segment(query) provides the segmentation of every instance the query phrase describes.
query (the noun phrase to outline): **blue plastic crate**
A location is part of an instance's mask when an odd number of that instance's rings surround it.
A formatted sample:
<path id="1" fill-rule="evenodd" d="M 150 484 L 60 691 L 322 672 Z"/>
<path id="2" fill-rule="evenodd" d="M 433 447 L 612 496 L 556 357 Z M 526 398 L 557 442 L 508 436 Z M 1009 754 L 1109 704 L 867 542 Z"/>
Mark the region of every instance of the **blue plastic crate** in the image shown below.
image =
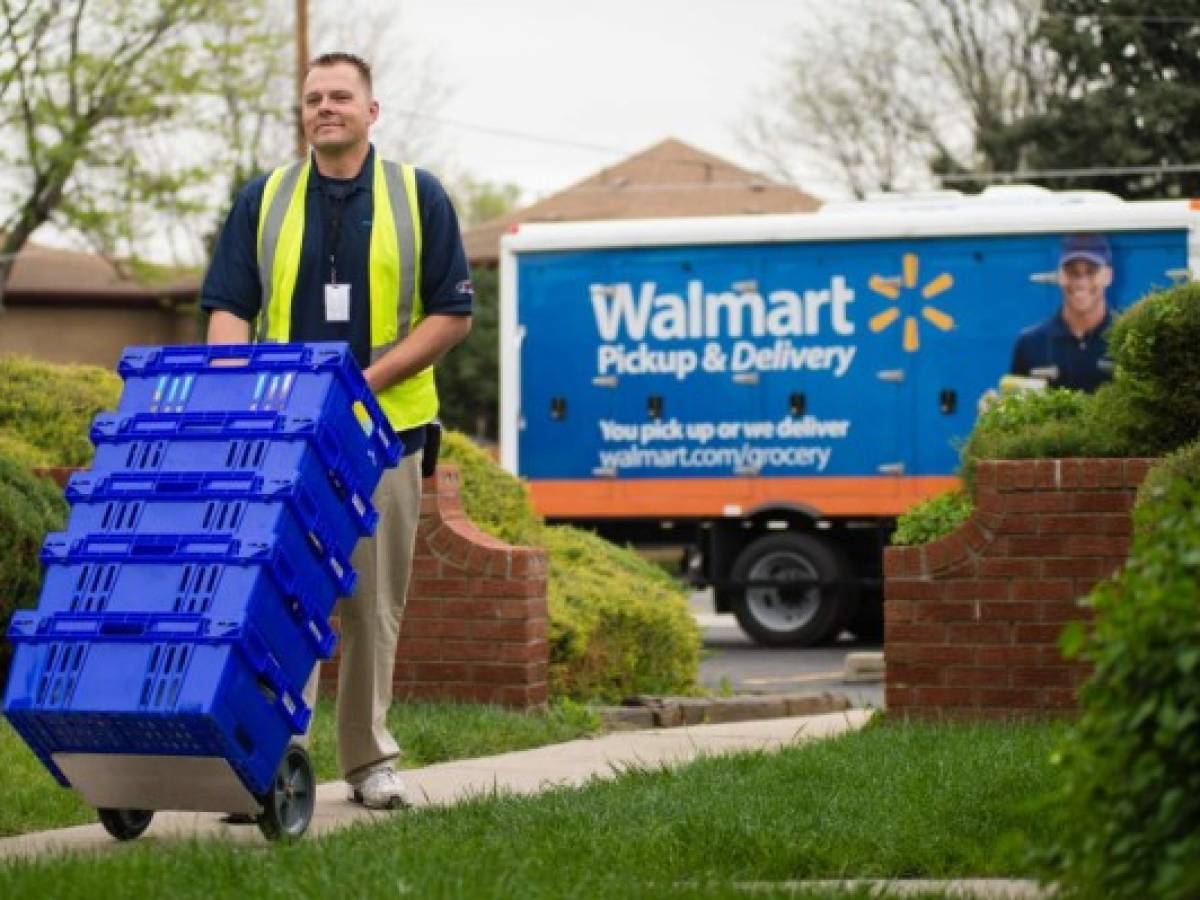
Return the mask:
<path id="1" fill-rule="evenodd" d="M 327 613 L 338 596 L 349 596 L 356 582 L 356 573 L 338 557 L 326 555 L 322 560 L 313 552 L 308 538 L 297 529 L 261 534 L 245 532 L 235 537 L 215 534 L 156 534 L 142 535 L 49 533 L 43 544 L 42 557 L 44 561 L 61 554 L 71 561 L 122 562 L 126 561 L 197 562 L 229 560 L 241 557 L 248 562 L 279 560 L 277 564 L 290 566 L 316 603 Z"/>
<path id="2" fill-rule="evenodd" d="M 304 600 L 314 616 L 328 618 L 338 597 L 349 595 L 357 578 L 352 570 L 346 571 L 340 581 L 309 552 L 287 547 L 269 535 L 244 534 L 237 537 L 206 535 L 146 535 L 110 536 L 88 535 L 79 537 L 57 532 L 46 536 L 40 558 L 46 566 L 46 578 L 38 608 L 49 602 L 61 602 L 68 596 L 91 596 L 90 588 L 86 593 L 71 592 L 69 578 L 79 576 L 74 568 L 71 575 L 59 576 L 58 565 L 71 566 L 113 564 L 104 570 L 121 574 L 132 566 L 132 573 L 125 575 L 132 596 L 140 589 L 145 593 L 145 603 L 150 604 L 149 590 L 161 590 L 165 585 L 153 577 L 145 566 L 160 568 L 182 582 L 182 571 L 188 565 L 228 565 L 229 571 L 244 566 L 248 571 L 265 570 L 285 597 Z M 172 604 L 178 594 L 165 578 Z M 236 583 L 250 589 L 254 582 L 238 578 Z M 98 596 L 109 596 L 105 587 Z"/>
<path id="3" fill-rule="evenodd" d="M 253 627 L 215 625 L 204 617 L 191 616 L 67 617 L 19 613 L 8 633 L 16 646 L 3 709 L 15 729 L 62 784 L 68 783 L 51 759 L 54 753 L 137 754 L 219 757 L 226 759 L 252 793 L 264 794 L 292 735 L 304 733 L 311 715 L 299 692 L 290 686 Z"/>
<path id="4" fill-rule="evenodd" d="M 375 514 L 369 500 L 383 471 L 363 449 L 361 430 L 346 437 L 330 424 L 268 411 L 264 413 L 132 414 L 100 413 L 93 422 L 90 437 L 96 448 L 91 471 L 98 475 L 118 472 L 255 473 L 267 478 L 288 478 L 318 466 L 324 469 L 337 497 L 350 508 L 348 514 L 374 526 Z"/>
<path id="5" fill-rule="evenodd" d="M 308 483 L 299 478 L 267 479 L 251 474 L 168 473 L 164 474 L 115 473 L 100 475 L 90 472 L 73 474 L 65 493 L 72 505 L 65 533 L 70 536 L 101 535 L 208 534 L 230 536 L 252 534 L 259 538 L 270 535 L 288 549 L 307 545 L 341 586 L 341 575 L 350 569 L 350 556 L 361 534 L 322 474 Z"/>
<path id="6" fill-rule="evenodd" d="M 131 554 L 117 559 L 100 560 L 71 553 L 71 541 L 50 541 L 43 553 L 45 576 L 36 614 L 41 615 L 86 616 L 135 614 L 205 616 L 216 622 L 250 623 L 262 637 L 291 685 L 302 689 L 316 658 L 329 659 L 337 640 L 327 618 L 332 600 L 314 596 L 312 580 L 306 581 L 282 554 L 272 554 L 264 561 L 248 563 L 241 549 L 222 558 L 207 557 L 202 561 L 174 561 L 169 558 L 150 557 L 148 562 Z"/>
<path id="7" fill-rule="evenodd" d="M 370 494 L 384 468 L 395 464 L 401 453 L 400 443 L 357 366 L 347 344 L 339 343 L 214 345 L 127 348 L 117 366 L 125 383 L 118 411 L 121 415 L 274 412 L 329 425 L 356 460 L 370 463 L 375 471 L 357 480 Z"/>

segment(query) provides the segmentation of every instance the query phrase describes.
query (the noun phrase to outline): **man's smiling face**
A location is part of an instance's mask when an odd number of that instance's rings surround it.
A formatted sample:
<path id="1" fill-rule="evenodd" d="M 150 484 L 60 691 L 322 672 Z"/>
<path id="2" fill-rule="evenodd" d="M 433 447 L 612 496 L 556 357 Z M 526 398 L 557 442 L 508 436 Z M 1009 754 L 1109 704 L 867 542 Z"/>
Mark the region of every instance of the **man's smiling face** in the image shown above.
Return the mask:
<path id="1" fill-rule="evenodd" d="M 370 127 L 378 118 L 378 103 L 371 97 L 367 84 L 355 67 L 348 63 L 339 62 L 329 66 L 316 66 L 306 75 L 302 97 L 302 121 L 307 141 L 319 152 L 339 153 L 366 145 Z"/>

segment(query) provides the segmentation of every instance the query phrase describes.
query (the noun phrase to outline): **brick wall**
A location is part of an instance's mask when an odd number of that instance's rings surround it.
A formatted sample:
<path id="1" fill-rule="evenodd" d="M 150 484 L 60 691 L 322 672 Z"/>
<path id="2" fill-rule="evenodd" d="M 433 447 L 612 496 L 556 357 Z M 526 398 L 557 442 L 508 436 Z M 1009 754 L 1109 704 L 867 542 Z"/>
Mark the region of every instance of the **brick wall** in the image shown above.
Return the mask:
<path id="1" fill-rule="evenodd" d="M 1089 615 L 1076 601 L 1119 568 L 1127 556 L 1131 529 L 1130 508 L 1151 461 L 1111 459 L 981 461 L 978 473 L 973 517 L 953 534 L 925 546 L 889 548 L 885 554 L 885 609 L 886 707 L 905 718 L 979 718 L 1046 717 L 1069 714 L 1076 706 L 1076 690 L 1087 674 L 1083 664 L 1064 662 L 1056 644 L 1065 623 Z"/>
<path id="2" fill-rule="evenodd" d="M 547 559 L 542 549 L 511 546 L 480 531 L 466 517 L 459 497 L 459 474 L 455 466 L 441 465 L 437 474 L 425 482 L 413 570 L 398 650 L 394 685 L 397 698 L 464 700 L 529 708 L 546 702 L 548 658 L 546 589 Z M 322 666 L 322 691 L 332 691 L 336 682 L 336 659 Z"/>

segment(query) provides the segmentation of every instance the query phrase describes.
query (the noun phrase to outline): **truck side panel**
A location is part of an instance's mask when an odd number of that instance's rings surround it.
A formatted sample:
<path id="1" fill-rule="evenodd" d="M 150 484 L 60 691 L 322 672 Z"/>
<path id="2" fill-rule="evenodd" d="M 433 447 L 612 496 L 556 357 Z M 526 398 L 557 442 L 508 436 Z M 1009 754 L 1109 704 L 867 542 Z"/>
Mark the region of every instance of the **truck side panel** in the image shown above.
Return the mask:
<path id="1" fill-rule="evenodd" d="M 542 513 L 567 517 L 627 515 L 729 515 L 783 498 L 821 515 L 889 515 L 953 482 L 958 446 L 973 425 L 978 398 L 1007 371 L 1014 339 L 1023 328 L 1052 316 L 1060 301 L 1057 286 L 1030 278 L 1055 271 L 1059 235 L 1021 235 L 660 247 L 527 253 L 518 256 L 516 317 L 522 331 L 517 471 L 529 480 Z M 1187 266 L 1187 231 L 1109 232 L 1117 275 L 1108 297 L 1117 308 L 1128 306 L 1151 287 L 1170 284 L 1167 271 Z"/>

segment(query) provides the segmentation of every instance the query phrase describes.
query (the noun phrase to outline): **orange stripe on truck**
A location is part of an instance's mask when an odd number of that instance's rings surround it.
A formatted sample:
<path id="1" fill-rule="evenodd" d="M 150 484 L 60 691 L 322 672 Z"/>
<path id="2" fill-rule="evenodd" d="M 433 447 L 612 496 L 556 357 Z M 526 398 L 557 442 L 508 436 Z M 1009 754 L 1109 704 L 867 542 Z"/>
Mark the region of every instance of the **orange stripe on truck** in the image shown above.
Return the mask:
<path id="1" fill-rule="evenodd" d="M 824 517 L 896 516 L 920 500 L 961 486 L 958 478 L 951 476 L 864 477 L 640 479 L 541 480 L 528 482 L 535 509 L 547 518 L 670 518 L 741 516 L 762 508 L 791 505 L 812 509 Z"/>

